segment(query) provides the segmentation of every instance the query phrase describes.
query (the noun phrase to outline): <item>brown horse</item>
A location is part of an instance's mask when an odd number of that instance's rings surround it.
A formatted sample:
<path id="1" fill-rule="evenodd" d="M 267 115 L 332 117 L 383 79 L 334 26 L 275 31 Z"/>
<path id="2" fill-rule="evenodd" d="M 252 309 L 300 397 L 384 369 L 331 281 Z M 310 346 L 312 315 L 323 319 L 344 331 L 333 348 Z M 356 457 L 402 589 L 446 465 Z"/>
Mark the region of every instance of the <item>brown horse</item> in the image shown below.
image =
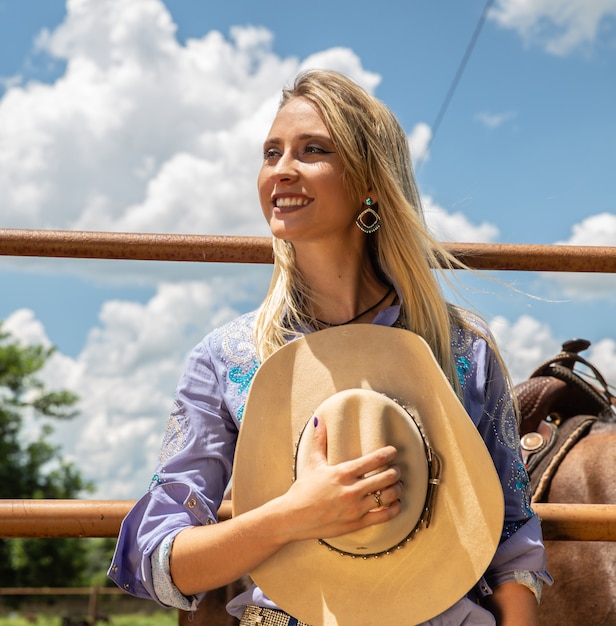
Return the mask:
<path id="1" fill-rule="evenodd" d="M 515 387 L 523 418 L 519 429 L 536 502 L 596 504 L 616 504 L 616 424 L 615 401 L 604 378 L 596 368 L 577 354 L 591 345 L 583 339 L 564 343 L 561 353 L 538 368 L 527 381 Z M 616 542 L 546 541 L 548 568 L 555 581 L 553 586 L 544 588 L 540 611 L 540 623 L 545 626 L 616 625 Z"/>

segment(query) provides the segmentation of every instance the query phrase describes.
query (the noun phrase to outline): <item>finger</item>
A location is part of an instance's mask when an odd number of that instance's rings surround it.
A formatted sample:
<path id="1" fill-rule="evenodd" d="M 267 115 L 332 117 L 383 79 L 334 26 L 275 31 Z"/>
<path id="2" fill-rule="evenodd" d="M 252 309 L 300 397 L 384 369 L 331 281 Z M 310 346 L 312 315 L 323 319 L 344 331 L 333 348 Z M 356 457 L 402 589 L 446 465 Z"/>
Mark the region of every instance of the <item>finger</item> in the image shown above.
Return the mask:
<path id="1" fill-rule="evenodd" d="M 401 500 L 402 490 L 402 485 L 399 480 L 393 485 L 385 489 L 379 489 L 372 492 L 368 493 L 366 497 L 368 506 L 370 511 L 383 507 L 388 507 Z"/>
<path id="2" fill-rule="evenodd" d="M 392 465 L 376 473 L 364 478 L 358 482 L 358 486 L 366 493 L 372 493 L 378 490 L 382 491 L 397 484 L 400 480 L 401 476 L 400 468 L 396 465 Z"/>
<path id="3" fill-rule="evenodd" d="M 389 521 L 401 513 L 401 504 L 398 500 L 389 505 L 389 506 L 375 507 L 368 511 L 363 518 L 363 526 L 369 526 Z"/>
<path id="4" fill-rule="evenodd" d="M 325 422 L 324 420 L 319 420 L 318 416 L 315 415 L 312 420 L 312 425 L 309 424 L 308 427 L 313 429 L 313 436 L 309 459 L 309 465 L 315 467 L 323 463 L 327 464 L 327 434 Z"/>
<path id="5" fill-rule="evenodd" d="M 386 505 L 381 498 L 382 493 L 380 490 L 376 490 L 376 491 L 368 494 L 368 499 L 372 498 L 373 502 L 370 502 L 370 509 L 368 510 L 373 510 L 381 508 Z"/>
<path id="6" fill-rule="evenodd" d="M 392 446 L 385 446 L 355 459 L 350 460 L 346 462 L 348 470 L 359 478 L 363 478 L 379 472 L 388 467 L 395 459 L 397 452 L 396 448 Z"/>

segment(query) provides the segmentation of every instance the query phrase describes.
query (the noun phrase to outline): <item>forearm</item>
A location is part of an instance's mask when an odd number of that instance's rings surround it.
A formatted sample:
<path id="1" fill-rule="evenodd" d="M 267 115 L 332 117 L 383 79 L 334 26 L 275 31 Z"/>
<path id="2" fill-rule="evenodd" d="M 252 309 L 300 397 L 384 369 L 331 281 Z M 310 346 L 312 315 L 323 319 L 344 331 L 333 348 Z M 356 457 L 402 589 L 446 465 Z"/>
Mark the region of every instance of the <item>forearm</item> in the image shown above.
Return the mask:
<path id="1" fill-rule="evenodd" d="M 383 523 L 399 514 L 401 504 L 396 501 L 387 506 L 363 512 L 355 506 L 345 507 L 344 503 L 348 498 L 323 499 L 318 504 L 313 497 L 306 499 L 306 506 L 294 507 L 294 499 L 287 493 L 257 508 L 221 523 L 187 528 L 179 533 L 174 540 L 169 561 L 172 582 L 183 595 L 188 596 L 226 585 L 252 570 L 287 544 L 303 540 L 337 536 L 375 524 Z M 362 498 L 367 503 L 363 508 L 374 507 L 374 498 L 369 495 Z"/>
<path id="2" fill-rule="evenodd" d="M 316 429 L 315 439 L 321 445 L 312 451 L 307 468 L 284 494 L 252 510 L 219 524 L 194 527 L 182 531 L 175 537 L 170 556 L 170 573 L 174 584 L 180 592 L 187 596 L 225 585 L 253 569 L 286 545 L 292 542 L 321 537 L 334 537 L 387 521 L 400 513 L 400 469 L 391 465 L 396 455 L 396 448 L 387 446 L 353 460 L 330 466 L 325 455 L 325 428 Z M 375 508 L 374 491 L 379 491 L 384 505 Z"/>
<path id="3" fill-rule="evenodd" d="M 170 558 L 170 571 L 173 582 L 180 592 L 187 596 L 223 586 L 239 578 L 274 554 L 291 539 L 284 530 L 285 526 L 282 520 L 282 513 L 276 499 L 259 508 L 218 524 L 193 527 L 181 531 L 174 540 Z"/>
<path id="4" fill-rule="evenodd" d="M 513 582 L 508 582 L 497 587 L 492 596 L 486 597 L 482 604 L 495 615 L 498 626 L 538 626 L 538 602 L 532 591 L 526 586 Z"/>

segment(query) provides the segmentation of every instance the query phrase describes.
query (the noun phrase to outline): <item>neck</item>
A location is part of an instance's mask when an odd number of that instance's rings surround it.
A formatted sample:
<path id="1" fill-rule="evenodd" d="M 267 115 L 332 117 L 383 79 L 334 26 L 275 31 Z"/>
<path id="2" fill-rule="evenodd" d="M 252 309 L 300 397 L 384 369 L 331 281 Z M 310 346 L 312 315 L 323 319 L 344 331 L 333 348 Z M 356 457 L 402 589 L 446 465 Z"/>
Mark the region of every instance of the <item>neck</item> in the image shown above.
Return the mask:
<path id="1" fill-rule="evenodd" d="M 316 318 L 316 320 L 321 326 L 328 327 L 332 327 L 341 326 L 360 321 L 367 321 L 369 315 L 373 318 L 376 314 L 381 306 L 384 305 L 393 291 L 393 287 L 389 287 L 383 296 L 375 303 L 367 308 L 362 310 L 351 318 L 343 322 L 339 322 L 333 323 L 324 321 L 320 319 Z"/>
<path id="2" fill-rule="evenodd" d="M 390 288 L 381 281 L 375 272 L 366 247 L 359 250 L 353 250 L 336 248 L 329 254 L 323 254 L 322 251 L 301 249 L 296 251 L 298 266 L 314 296 L 314 315 L 322 326 L 334 326 L 354 322 L 370 322 L 381 308 L 390 304 L 387 295 Z"/>

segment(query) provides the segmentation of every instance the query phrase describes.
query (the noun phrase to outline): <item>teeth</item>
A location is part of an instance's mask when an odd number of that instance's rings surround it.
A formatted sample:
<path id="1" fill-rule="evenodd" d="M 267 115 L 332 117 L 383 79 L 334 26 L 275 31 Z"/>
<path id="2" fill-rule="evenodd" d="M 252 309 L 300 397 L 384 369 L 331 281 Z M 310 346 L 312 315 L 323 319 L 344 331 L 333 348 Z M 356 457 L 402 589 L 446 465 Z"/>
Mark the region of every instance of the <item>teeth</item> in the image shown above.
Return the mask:
<path id="1" fill-rule="evenodd" d="M 283 198 L 277 198 L 274 204 L 278 207 L 289 207 L 304 206 L 310 202 L 306 198 L 289 197 L 285 197 Z"/>

